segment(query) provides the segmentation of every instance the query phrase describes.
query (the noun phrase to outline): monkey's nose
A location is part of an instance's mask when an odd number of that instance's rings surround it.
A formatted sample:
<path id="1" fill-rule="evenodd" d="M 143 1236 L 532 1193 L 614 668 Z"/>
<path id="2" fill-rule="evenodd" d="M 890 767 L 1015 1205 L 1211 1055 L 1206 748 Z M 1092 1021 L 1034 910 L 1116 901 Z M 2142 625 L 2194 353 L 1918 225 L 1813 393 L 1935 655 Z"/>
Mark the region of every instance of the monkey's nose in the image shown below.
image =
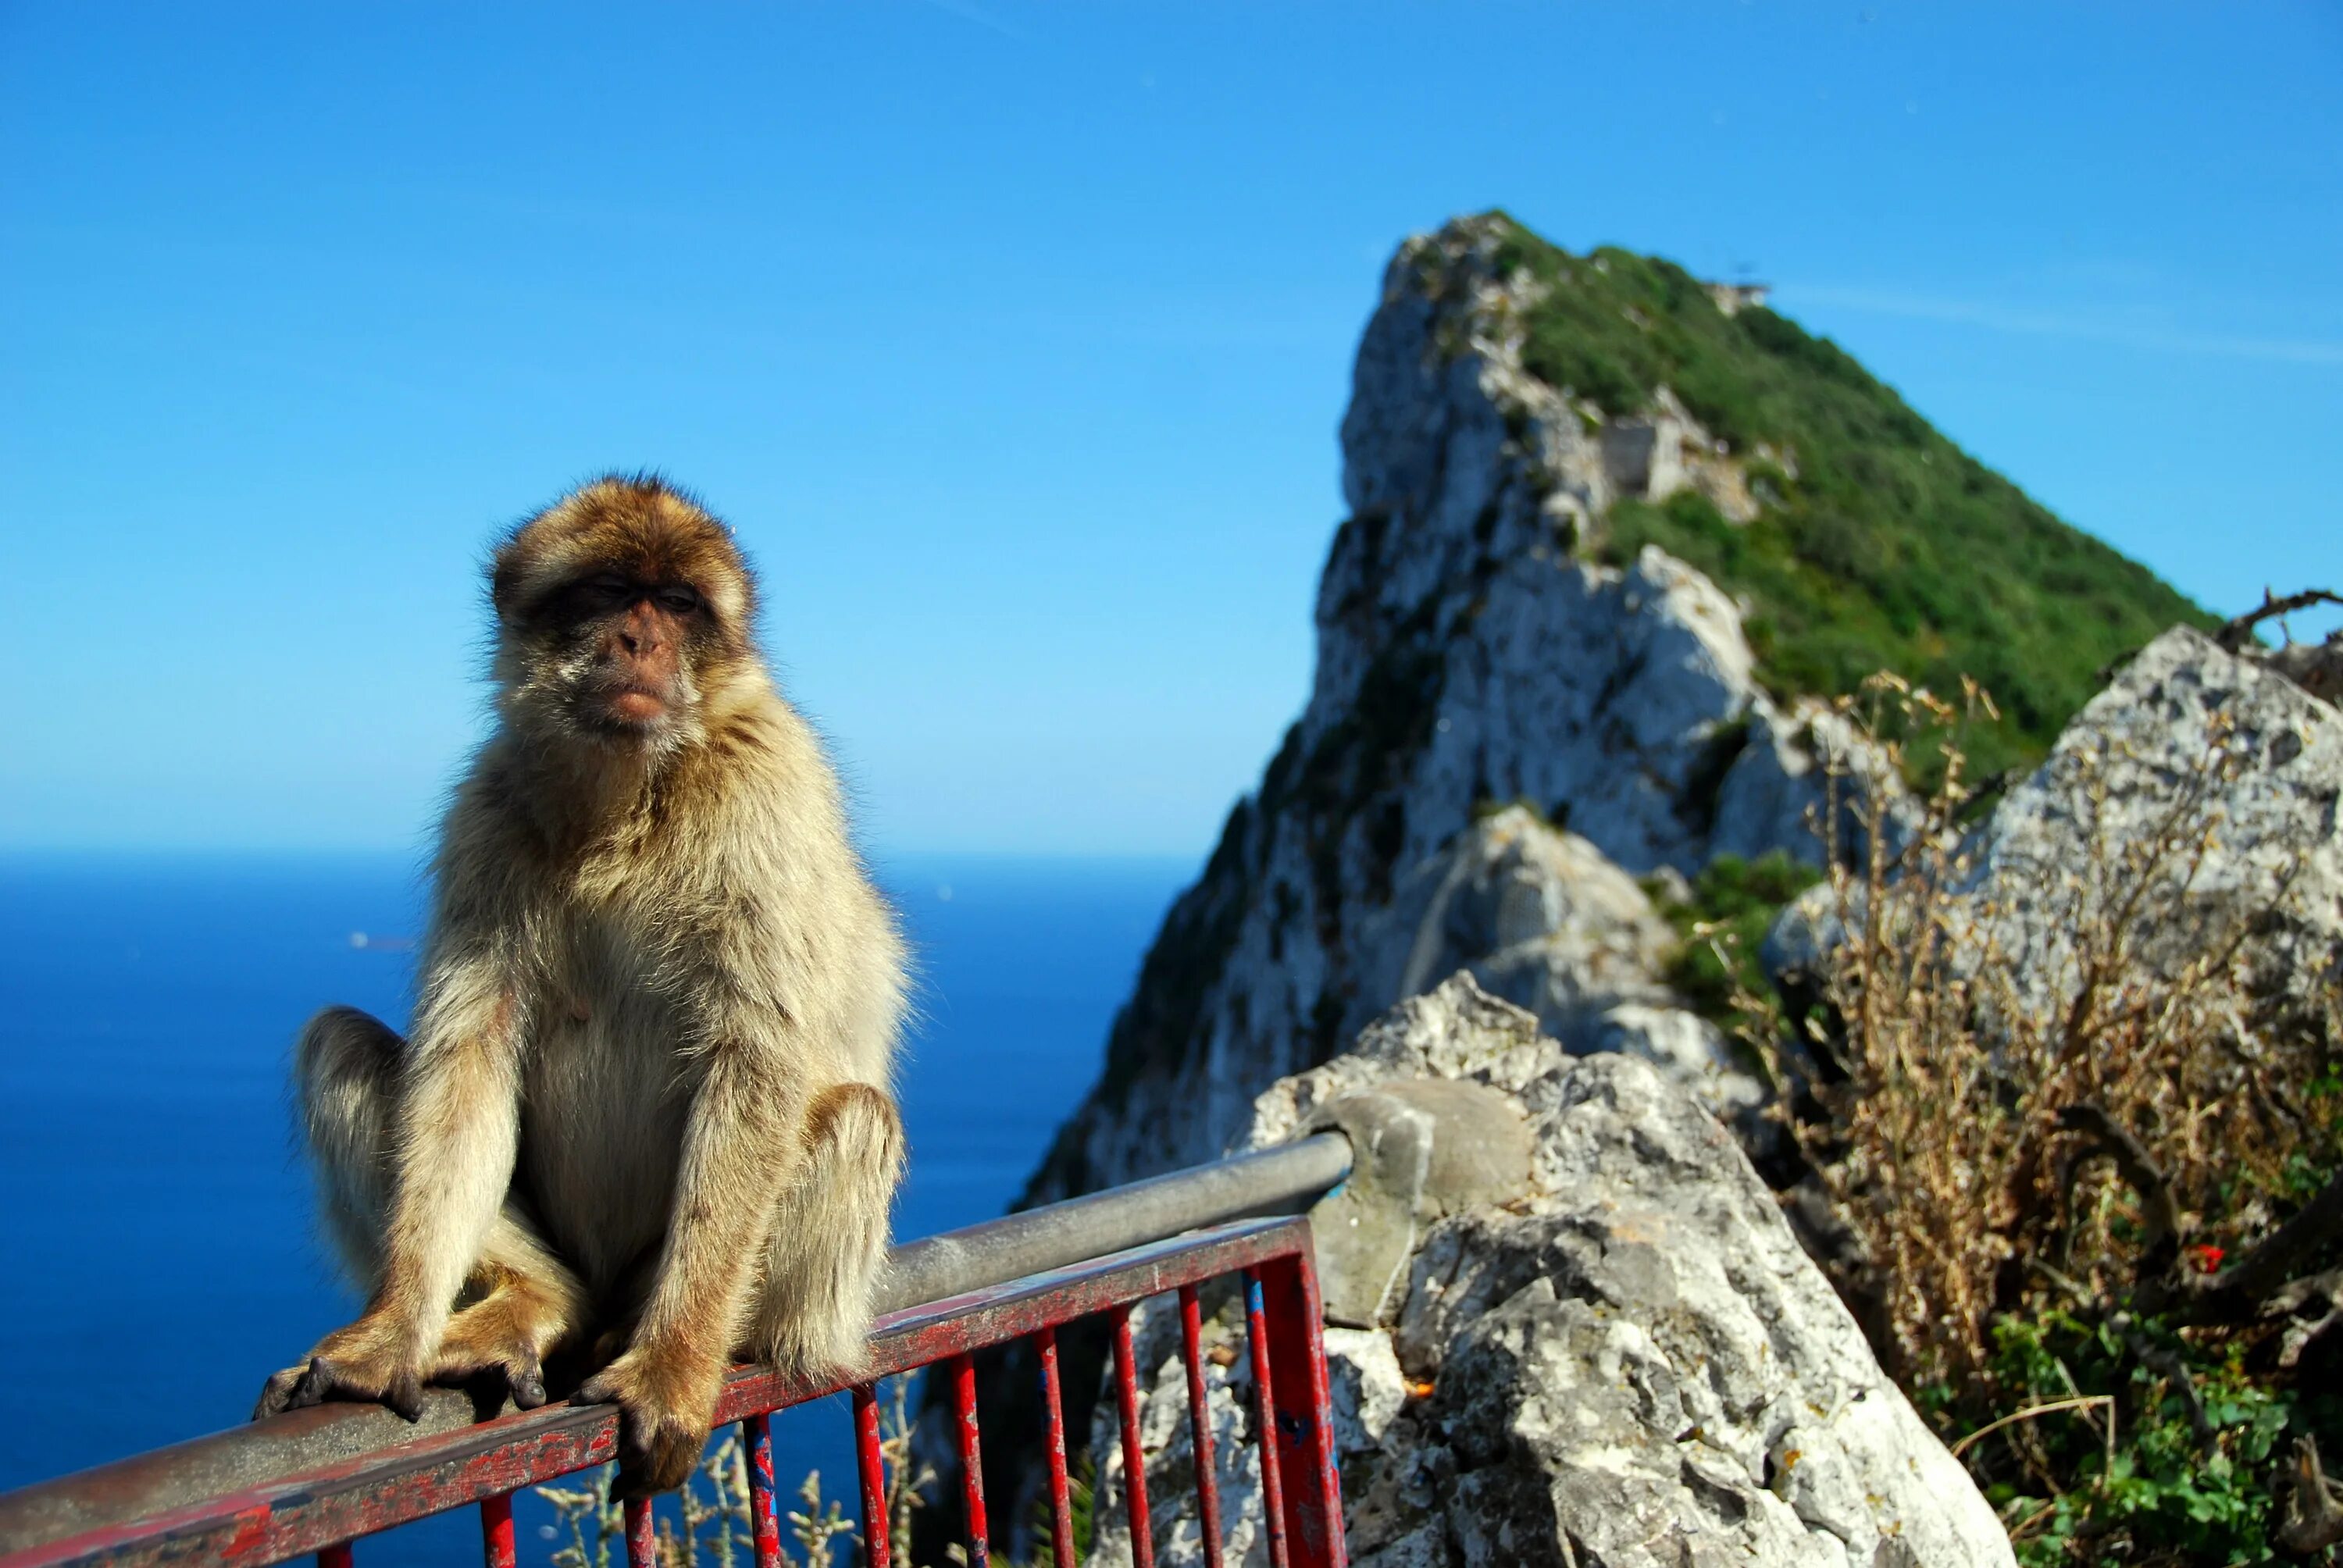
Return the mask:
<path id="1" fill-rule="evenodd" d="M 656 616 L 645 606 L 638 605 L 618 627 L 618 638 L 628 654 L 639 657 L 659 651 L 664 642 Z"/>

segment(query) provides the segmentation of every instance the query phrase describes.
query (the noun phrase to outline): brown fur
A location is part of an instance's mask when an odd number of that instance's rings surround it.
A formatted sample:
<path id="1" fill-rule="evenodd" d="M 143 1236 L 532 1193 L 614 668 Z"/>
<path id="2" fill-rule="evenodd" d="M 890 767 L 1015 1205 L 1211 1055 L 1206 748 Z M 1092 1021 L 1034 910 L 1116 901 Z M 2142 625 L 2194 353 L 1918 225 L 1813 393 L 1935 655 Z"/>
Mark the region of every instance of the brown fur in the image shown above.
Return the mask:
<path id="1" fill-rule="evenodd" d="M 754 582 L 724 526 L 659 480 L 611 478 L 591 484 L 518 527 L 490 565 L 499 724 L 458 788 L 443 826 L 413 1029 L 407 1040 L 347 1008 L 320 1013 L 302 1037 L 295 1075 L 331 1231 L 369 1301 L 361 1317 L 267 1383 L 257 1414 L 336 1397 L 381 1400 L 413 1415 L 423 1383 L 498 1372 L 522 1405 L 542 1402 L 546 1358 L 602 1343 L 617 1355 L 573 1396 L 621 1406 L 623 1490 L 676 1486 L 699 1454 L 724 1368 L 739 1354 L 817 1371 L 859 1363 L 903 1144 L 889 1084 L 903 1003 L 903 953 L 893 922 L 850 848 L 838 785 L 811 732 L 772 687 L 751 638 Z"/>

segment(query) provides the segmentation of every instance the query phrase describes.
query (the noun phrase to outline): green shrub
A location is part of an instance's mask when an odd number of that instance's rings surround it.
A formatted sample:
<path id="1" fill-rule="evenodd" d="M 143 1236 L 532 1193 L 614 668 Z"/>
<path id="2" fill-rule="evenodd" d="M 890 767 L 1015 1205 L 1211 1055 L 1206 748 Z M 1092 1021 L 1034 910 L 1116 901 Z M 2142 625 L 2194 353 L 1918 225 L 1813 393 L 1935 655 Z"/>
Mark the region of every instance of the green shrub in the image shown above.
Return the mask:
<path id="1" fill-rule="evenodd" d="M 2343 1452 L 2343 1400 L 2256 1377 L 2236 1339 L 2206 1345 L 2159 1322 L 2091 1322 L 2055 1307 L 2032 1317 L 2011 1315 L 1996 1322 L 1994 1370 L 2012 1412 L 2038 1412 L 1989 1432 L 1979 1444 L 1999 1444 L 2002 1452 L 1965 1454 L 1987 1473 L 1986 1496 L 2011 1527 L 2020 1561 L 2033 1568 L 2150 1553 L 2149 1560 L 2246 1565 L 2293 1562 L 2270 1540 L 2286 1502 L 2276 1478 L 2296 1440 L 2309 1435 L 2328 1452 Z"/>
<path id="2" fill-rule="evenodd" d="M 1735 1019 L 1735 995 L 1760 989 L 1765 982 L 1755 957 L 1759 944 L 1784 904 L 1820 879 L 1820 871 L 1775 849 L 1752 862 L 1728 853 L 1713 859 L 1692 883 L 1689 901 L 1662 898 L 1658 907 L 1684 940 L 1668 965 L 1664 977 L 1696 1012 L 1723 1022 Z"/>

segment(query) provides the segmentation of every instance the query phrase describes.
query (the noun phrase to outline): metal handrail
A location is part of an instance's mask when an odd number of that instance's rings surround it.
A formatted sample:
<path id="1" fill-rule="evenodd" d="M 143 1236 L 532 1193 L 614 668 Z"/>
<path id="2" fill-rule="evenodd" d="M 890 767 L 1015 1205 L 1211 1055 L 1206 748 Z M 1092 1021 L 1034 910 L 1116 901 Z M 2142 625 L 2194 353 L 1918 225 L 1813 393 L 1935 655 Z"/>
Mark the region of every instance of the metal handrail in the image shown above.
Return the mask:
<path id="1" fill-rule="evenodd" d="M 974 1290 L 1232 1220 L 1302 1212 L 1348 1178 L 1353 1158 L 1349 1138 L 1339 1131 L 1323 1131 L 1291 1143 L 1236 1155 L 903 1243 L 891 1251 L 879 1303 L 882 1312 Z"/>
<path id="2" fill-rule="evenodd" d="M 473 1501 L 503 1510 L 504 1560 L 508 1561 L 510 1491 L 607 1460 L 614 1450 L 617 1422 L 608 1407 L 555 1406 L 485 1420 L 468 1397 L 437 1389 L 414 1425 L 375 1405 L 333 1404 L 287 1413 L 0 1495 L 0 1568 L 72 1563 L 213 1561 L 268 1562 Z M 1316 1290 L 1304 1221 L 1269 1218 L 1300 1212 L 1347 1177 L 1352 1148 L 1341 1133 L 1326 1133 L 903 1244 L 891 1251 L 867 1378 L 904 1371 L 1028 1334 L 1053 1348 L 1052 1325 L 1092 1312 L 1127 1312 L 1131 1302 L 1238 1270 L 1288 1271 L 1309 1302 L 1306 1358 L 1316 1366 Z M 716 1418 L 762 1426 L 762 1414 L 843 1388 L 744 1366 L 728 1379 Z M 255 1519 L 266 1520 L 265 1537 L 237 1543 Z M 980 1542 L 981 1498 L 973 1498 L 970 1516 Z M 857 1391 L 858 1407 L 868 1406 L 869 1382 Z"/>

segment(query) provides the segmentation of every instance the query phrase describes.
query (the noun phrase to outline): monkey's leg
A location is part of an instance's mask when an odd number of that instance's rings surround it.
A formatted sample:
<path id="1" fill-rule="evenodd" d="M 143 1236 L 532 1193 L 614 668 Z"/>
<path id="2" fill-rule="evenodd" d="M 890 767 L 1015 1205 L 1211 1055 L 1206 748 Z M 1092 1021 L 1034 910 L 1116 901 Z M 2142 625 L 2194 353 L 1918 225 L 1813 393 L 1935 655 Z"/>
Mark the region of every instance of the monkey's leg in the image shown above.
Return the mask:
<path id="1" fill-rule="evenodd" d="M 384 1231 L 390 1205 L 391 1138 L 403 1042 L 396 1031 L 358 1010 L 336 1006 L 312 1019 L 297 1044 L 294 1083 L 300 1121 L 317 1168 L 324 1218 L 351 1280 L 371 1296 L 380 1283 Z M 540 1358 L 578 1320 L 582 1291 L 508 1197 L 468 1279 L 464 1294 L 472 1302 L 449 1322 L 433 1377 L 463 1378 L 494 1367 L 504 1371 L 512 1399 L 526 1409 L 544 1400 Z M 274 1374 L 265 1387 L 255 1417 L 316 1402 L 331 1392 L 331 1371 L 313 1360 Z"/>
<path id="2" fill-rule="evenodd" d="M 777 1210 L 749 1348 L 754 1355 L 789 1370 L 855 1371 L 866 1362 L 871 1295 L 886 1249 L 890 1205 L 901 1171 L 904 1141 L 894 1102 L 885 1092 L 871 1085 L 850 1082 L 823 1091 L 809 1105 L 805 1136 L 809 1156 Z"/>

